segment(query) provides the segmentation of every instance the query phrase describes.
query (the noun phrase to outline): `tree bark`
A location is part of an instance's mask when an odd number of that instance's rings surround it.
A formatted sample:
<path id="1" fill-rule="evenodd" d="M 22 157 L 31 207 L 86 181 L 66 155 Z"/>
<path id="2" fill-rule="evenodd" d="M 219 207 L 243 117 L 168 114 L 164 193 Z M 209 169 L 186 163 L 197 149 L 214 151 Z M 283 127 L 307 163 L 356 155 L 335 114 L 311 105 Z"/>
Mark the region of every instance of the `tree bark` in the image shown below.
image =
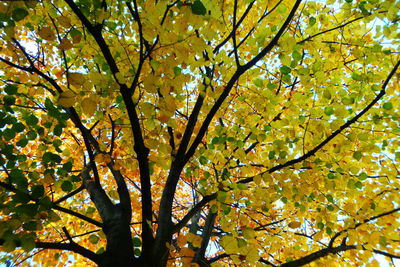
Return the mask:
<path id="1" fill-rule="evenodd" d="M 104 267 L 112 267 L 119 266 L 123 267 L 134 266 L 138 266 L 137 261 L 134 256 L 134 250 L 131 231 L 129 222 L 124 214 L 123 209 L 117 206 L 117 210 L 112 218 L 104 223 L 103 230 L 106 236 L 107 242 L 106 251 L 103 255 L 103 259 L 99 264 L 99 266 Z"/>

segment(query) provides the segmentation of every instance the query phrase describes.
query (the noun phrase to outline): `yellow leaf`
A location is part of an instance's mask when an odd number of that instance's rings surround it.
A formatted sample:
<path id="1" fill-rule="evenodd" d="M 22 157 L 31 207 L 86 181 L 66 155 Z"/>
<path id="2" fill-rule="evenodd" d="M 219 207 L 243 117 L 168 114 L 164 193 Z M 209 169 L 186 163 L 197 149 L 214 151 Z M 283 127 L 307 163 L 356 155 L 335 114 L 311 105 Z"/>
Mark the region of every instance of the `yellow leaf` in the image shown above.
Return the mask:
<path id="1" fill-rule="evenodd" d="M 256 175 L 253 179 L 253 180 L 258 186 L 260 184 L 262 180 L 262 176 L 260 175 Z"/>
<path id="2" fill-rule="evenodd" d="M 68 76 L 68 80 L 70 84 L 76 87 L 78 87 L 84 84 L 85 82 L 85 76 L 81 73 L 69 73 Z"/>
<path id="3" fill-rule="evenodd" d="M 194 247 L 200 247 L 201 245 L 202 237 L 201 237 L 197 235 L 192 233 L 188 233 L 186 236 L 188 242 L 190 242 L 193 246 Z"/>
<path id="4" fill-rule="evenodd" d="M 115 79 L 116 78 L 118 83 L 120 84 L 124 84 L 126 83 L 126 79 L 122 73 L 121 72 L 117 72 L 115 75 Z"/>
<path id="5" fill-rule="evenodd" d="M 246 261 L 247 259 L 250 263 L 254 263 L 257 262 L 260 258 L 259 253 L 257 248 L 253 246 L 250 246 L 248 251 L 246 255 Z"/>
<path id="6" fill-rule="evenodd" d="M 89 116 L 93 115 L 96 110 L 97 106 L 97 102 L 95 98 L 96 98 L 95 95 L 92 95 L 84 99 L 83 100 L 81 104 L 83 112 L 87 115 Z"/>
<path id="7" fill-rule="evenodd" d="M 298 228 L 301 226 L 301 222 L 293 221 L 289 223 L 288 226 L 293 229 Z"/>
<path id="8" fill-rule="evenodd" d="M 75 101 L 75 94 L 73 92 L 69 91 L 65 91 L 61 93 L 57 103 L 64 107 L 72 107 L 74 105 Z"/>
<path id="9" fill-rule="evenodd" d="M 251 228 L 244 228 L 246 229 L 242 230 L 242 233 L 245 239 L 253 239 L 255 237 L 255 233 L 253 229 Z"/>

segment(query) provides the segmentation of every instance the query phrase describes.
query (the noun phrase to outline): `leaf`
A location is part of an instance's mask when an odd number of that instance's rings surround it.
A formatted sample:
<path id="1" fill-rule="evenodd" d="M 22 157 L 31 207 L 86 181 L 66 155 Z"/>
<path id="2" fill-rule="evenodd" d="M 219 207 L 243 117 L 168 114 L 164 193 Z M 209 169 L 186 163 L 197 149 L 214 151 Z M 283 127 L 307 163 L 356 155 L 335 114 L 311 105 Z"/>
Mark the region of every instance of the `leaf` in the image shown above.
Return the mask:
<path id="1" fill-rule="evenodd" d="M 26 9 L 22 8 L 14 8 L 12 12 L 12 16 L 13 20 L 18 21 L 22 20 L 23 19 L 29 15 L 28 11 Z"/>
<path id="2" fill-rule="evenodd" d="M 207 11 L 205 7 L 201 1 L 200 0 L 196 0 L 192 3 L 191 7 L 192 13 L 196 15 L 204 15 L 208 12 Z"/>
<path id="3" fill-rule="evenodd" d="M 142 243 L 140 238 L 136 237 L 134 237 L 133 240 L 133 245 L 136 247 L 140 247 Z"/>
<path id="4" fill-rule="evenodd" d="M 8 84 L 8 85 L 5 86 L 4 91 L 9 95 L 13 95 L 17 93 L 18 88 L 17 86 Z"/>
<path id="5" fill-rule="evenodd" d="M 183 70 L 179 67 L 177 66 L 176 65 L 173 69 L 175 75 L 180 75 L 182 71 Z"/>
<path id="6" fill-rule="evenodd" d="M 325 107 L 324 109 L 324 113 L 329 116 L 334 114 L 335 112 L 334 108 L 332 107 Z"/>
<path id="7" fill-rule="evenodd" d="M 280 72 L 285 75 L 285 74 L 289 74 L 291 72 L 291 68 L 287 66 L 283 65 L 285 66 L 281 66 L 280 68 Z"/>
<path id="8" fill-rule="evenodd" d="M 20 240 L 21 244 L 21 246 L 24 250 L 25 252 L 29 252 L 33 250 L 36 246 L 35 240 L 33 238 L 29 237 L 25 237 Z"/>
<path id="9" fill-rule="evenodd" d="M 38 124 L 39 120 L 38 119 L 34 114 L 30 114 L 25 120 L 25 121 L 27 124 L 28 125 L 33 126 L 37 124 Z"/>
<path id="10" fill-rule="evenodd" d="M 42 27 L 37 33 L 41 38 L 47 41 L 54 41 L 56 38 L 56 36 L 53 30 L 49 27 Z"/>
<path id="11" fill-rule="evenodd" d="M 263 80 L 258 78 L 253 81 L 254 85 L 256 85 L 258 87 L 263 87 Z"/>
<path id="12" fill-rule="evenodd" d="M 44 194 L 44 189 L 43 185 L 33 185 L 31 189 L 31 194 L 33 198 L 37 199 L 41 198 Z"/>
<path id="13" fill-rule="evenodd" d="M 69 39 L 65 38 L 64 37 L 61 41 L 59 46 L 57 47 L 60 49 L 64 50 L 68 50 L 72 48 L 73 48 L 73 44 Z"/>
<path id="14" fill-rule="evenodd" d="M 204 156 L 200 156 L 199 161 L 201 165 L 206 165 L 208 161 L 208 159 Z"/>
<path id="15" fill-rule="evenodd" d="M 61 189 L 66 192 L 68 192 L 72 191 L 73 187 L 73 185 L 70 181 L 64 180 L 66 181 L 63 181 L 61 185 Z"/>
<path id="16" fill-rule="evenodd" d="M 16 135 L 16 133 L 14 129 L 5 129 L 3 132 L 3 136 L 7 142 L 8 141 L 9 141 L 13 139 Z"/>
<path id="17" fill-rule="evenodd" d="M 355 151 L 353 154 L 353 158 L 359 161 L 360 159 L 361 161 L 362 156 L 362 152 L 358 151 Z"/>
<path id="18" fill-rule="evenodd" d="M 95 244 L 97 244 L 98 243 L 100 239 L 97 235 L 93 234 L 91 234 L 88 239 L 90 243 Z"/>
<path id="19" fill-rule="evenodd" d="M 42 161 L 45 163 L 60 163 L 62 159 L 60 156 L 60 155 L 52 153 L 53 152 L 45 152 L 42 157 Z"/>
<path id="20" fill-rule="evenodd" d="M 242 232 L 244 238 L 248 240 L 253 239 L 255 238 L 255 234 L 254 229 L 250 228 L 246 227 L 248 228 L 243 229 Z"/>
<path id="21" fill-rule="evenodd" d="M 64 107 L 72 107 L 75 103 L 75 94 L 73 92 L 69 91 L 65 91 L 61 93 L 59 98 L 58 100 L 58 104 Z"/>
<path id="22" fill-rule="evenodd" d="M 127 81 L 125 77 L 121 72 L 117 72 L 115 75 L 115 77 L 118 83 L 121 84 L 125 84 Z"/>
<path id="23" fill-rule="evenodd" d="M 68 80 L 70 84 L 76 87 L 80 87 L 85 83 L 86 79 L 85 75 L 84 75 L 81 73 L 69 73 L 68 76 Z M 70 92 L 68 93 L 73 93 L 70 91 L 65 91 L 65 93 Z"/>
<path id="24" fill-rule="evenodd" d="M 90 116 L 92 116 L 95 112 L 97 108 L 97 100 L 95 96 L 93 95 L 92 95 L 88 97 L 83 99 L 81 104 L 83 112 L 87 115 Z"/>
<path id="25" fill-rule="evenodd" d="M 61 16 L 57 18 L 58 23 L 63 27 L 66 28 L 68 28 L 72 26 L 71 23 L 71 19 L 67 16 Z"/>
<path id="26" fill-rule="evenodd" d="M 391 102 L 388 102 L 384 103 L 382 107 L 386 110 L 390 110 L 393 109 L 393 104 Z"/>
<path id="27" fill-rule="evenodd" d="M 311 27 L 316 24 L 316 18 L 314 17 L 310 17 L 309 20 L 308 25 L 309 23 L 309 27 Z"/>
<path id="28" fill-rule="evenodd" d="M 299 228 L 301 226 L 301 222 L 295 221 L 293 221 L 289 223 L 288 226 L 293 229 Z"/>

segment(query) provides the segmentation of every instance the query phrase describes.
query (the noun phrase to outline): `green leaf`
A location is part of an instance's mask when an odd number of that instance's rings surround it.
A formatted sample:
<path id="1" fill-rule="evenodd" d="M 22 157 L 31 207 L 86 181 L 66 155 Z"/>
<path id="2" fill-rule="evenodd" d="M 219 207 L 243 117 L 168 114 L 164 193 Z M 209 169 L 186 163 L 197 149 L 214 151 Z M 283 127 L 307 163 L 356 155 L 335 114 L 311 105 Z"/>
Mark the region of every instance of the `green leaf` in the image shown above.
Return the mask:
<path id="1" fill-rule="evenodd" d="M 49 152 L 45 152 L 42 157 L 43 162 L 46 163 L 50 163 L 54 162 L 56 163 L 60 163 L 62 159 L 59 155 Z"/>
<path id="2" fill-rule="evenodd" d="M 359 74 L 355 72 L 353 72 L 351 77 L 352 77 L 353 80 L 360 81 L 362 80 L 362 76 Z"/>
<path id="3" fill-rule="evenodd" d="M 237 186 L 239 190 L 247 190 L 248 188 L 248 186 L 247 185 L 242 183 L 238 183 Z"/>
<path id="4" fill-rule="evenodd" d="M 17 123 L 13 125 L 12 128 L 14 131 L 19 133 L 23 131 L 24 131 L 25 127 L 22 123 Z"/>
<path id="5" fill-rule="evenodd" d="M 21 203 L 25 204 L 29 202 L 32 199 L 30 199 L 28 194 L 21 192 L 17 191 L 12 197 L 13 201 L 18 202 L 16 203 Z"/>
<path id="6" fill-rule="evenodd" d="M 3 96 L 3 98 L 4 104 L 9 105 L 14 105 L 15 103 L 15 97 L 14 97 L 11 95 L 7 95 Z"/>
<path id="7" fill-rule="evenodd" d="M 383 109 L 388 110 L 394 109 L 393 108 L 393 104 L 391 102 L 387 102 L 383 104 Z"/>
<path id="8" fill-rule="evenodd" d="M 134 237 L 133 240 L 133 245 L 136 247 L 140 247 L 142 243 L 140 238 L 136 237 Z"/>
<path id="9" fill-rule="evenodd" d="M 25 237 L 20 240 L 21 244 L 21 247 L 27 252 L 31 251 L 32 250 L 36 247 L 34 238 L 30 237 Z"/>
<path id="10" fill-rule="evenodd" d="M 317 224 L 317 228 L 321 230 L 323 229 L 325 225 L 324 224 L 323 222 L 318 222 Z"/>
<path id="11" fill-rule="evenodd" d="M 359 180 L 366 180 L 368 177 L 368 175 L 364 172 L 362 172 L 358 177 Z"/>
<path id="12" fill-rule="evenodd" d="M 16 134 L 14 129 L 13 129 L 7 128 L 9 129 L 5 129 L 3 132 L 3 134 L 2 134 L 6 141 L 8 141 L 12 140 L 15 136 Z"/>
<path id="13" fill-rule="evenodd" d="M 24 205 L 20 205 L 15 208 L 15 212 L 20 214 L 24 214 L 30 217 L 34 217 L 37 213 L 38 205 L 34 204 L 22 204 Z"/>
<path id="14" fill-rule="evenodd" d="M 82 35 L 82 33 L 78 30 L 75 28 L 73 28 L 70 32 L 71 37 L 73 37 L 77 35 Z"/>
<path id="15" fill-rule="evenodd" d="M 310 17 L 309 22 L 309 26 L 311 27 L 316 24 L 316 18 L 314 17 Z"/>
<path id="16" fill-rule="evenodd" d="M 98 243 L 100 239 L 97 235 L 93 234 L 91 234 L 88 239 L 90 243 L 91 242 L 92 244 L 96 244 Z"/>
<path id="17" fill-rule="evenodd" d="M 387 245 L 387 240 L 385 236 L 380 236 L 379 239 L 379 244 L 384 247 L 388 246 Z"/>
<path id="18" fill-rule="evenodd" d="M 334 114 L 335 110 L 334 112 L 334 108 L 330 107 L 325 107 L 324 109 L 324 113 L 329 116 Z"/>
<path id="19" fill-rule="evenodd" d="M 17 88 L 18 90 L 17 86 L 8 84 L 8 85 L 5 86 L 4 90 L 8 95 L 12 95 L 17 93 Z"/>
<path id="20" fill-rule="evenodd" d="M 10 252 L 14 250 L 15 250 L 16 246 L 16 244 L 14 240 L 12 239 L 6 239 L 4 243 L 3 242 L 2 247 L 6 252 Z"/>
<path id="21" fill-rule="evenodd" d="M 29 231 L 33 231 L 37 230 L 38 226 L 37 227 L 37 222 L 35 221 L 31 221 L 24 223 L 22 227 L 23 227 L 24 230 Z"/>
<path id="22" fill-rule="evenodd" d="M 258 87 L 263 87 L 263 80 L 259 78 L 258 78 L 253 81 L 254 85 L 256 85 Z"/>
<path id="23" fill-rule="evenodd" d="M 334 199 L 333 199 L 332 195 L 328 194 L 327 196 L 326 194 L 326 198 L 329 202 L 334 203 Z"/>
<path id="24" fill-rule="evenodd" d="M 191 7 L 192 13 L 196 15 L 204 15 L 208 12 L 207 11 L 205 7 L 201 1 L 199 0 L 195 0 L 197 1 L 194 1 Z"/>
<path id="25" fill-rule="evenodd" d="M 273 90 L 277 88 L 277 85 L 273 83 L 269 83 L 267 86 L 268 89 Z"/>
<path id="26" fill-rule="evenodd" d="M 355 100 L 354 97 L 343 97 L 342 99 L 342 103 L 345 105 L 349 105 L 354 104 Z"/>
<path id="27" fill-rule="evenodd" d="M 330 173 L 327 175 L 328 179 L 335 179 L 336 177 L 337 176 L 333 173 Z"/>
<path id="28" fill-rule="evenodd" d="M 64 181 L 63 182 L 61 186 L 61 189 L 66 192 L 70 192 L 73 188 L 73 184 L 70 181 L 66 180 Z"/>
<path id="29" fill-rule="evenodd" d="M 23 19 L 27 16 L 28 16 L 29 12 L 26 9 L 22 8 L 15 8 L 12 12 L 12 16 L 13 20 L 18 21 L 19 21 Z"/>
<path id="30" fill-rule="evenodd" d="M 299 51 L 295 50 L 294 50 L 292 54 L 292 58 L 297 61 L 300 61 L 302 59 L 302 55 Z"/>
<path id="31" fill-rule="evenodd" d="M 36 132 L 32 131 L 29 131 L 26 135 L 26 136 L 28 140 L 32 140 L 36 139 L 37 135 Z"/>
<path id="32" fill-rule="evenodd" d="M 134 250 L 134 254 L 137 258 L 138 257 L 141 255 L 141 250 L 137 248 L 135 248 Z"/>
<path id="33" fill-rule="evenodd" d="M 66 171 L 66 172 L 70 172 L 72 169 L 72 163 L 73 162 L 69 161 L 65 163 L 64 162 L 62 169 Z"/>
<path id="34" fill-rule="evenodd" d="M 285 65 L 280 67 L 280 72 L 285 75 L 290 73 L 291 72 L 291 68 Z"/>
<path id="35" fill-rule="evenodd" d="M 180 67 L 176 66 L 173 68 L 173 70 L 175 75 L 177 75 L 181 74 L 182 70 Z"/>
<path id="36" fill-rule="evenodd" d="M 362 157 L 362 153 L 359 151 L 357 151 L 353 153 L 353 158 L 359 161 Z"/>
<path id="37" fill-rule="evenodd" d="M 42 185 L 33 185 L 31 189 L 31 193 L 32 197 L 37 199 L 41 198 L 44 194 L 44 186 Z"/>
<path id="38" fill-rule="evenodd" d="M 224 202 L 227 196 L 227 193 L 223 191 L 218 191 L 217 194 L 217 201 L 222 202 Z"/>
<path id="39" fill-rule="evenodd" d="M 30 125 L 31 126 L 32 126 L 36 125 L 39 121 L 37 117 L 35 115 L 31 114 L 25 119 L 26 124 Z"/>
<path id="40" fill-rule="evenodd" d="M 104 247 L 102 247 L 96 251 L 96 254 L 103 254 L 105 251 Z"/>
<path id="41" fill-rule="evenodd" d="M 15 144 L 20 147 L 25 147 L 28 143 L 29 141 L 27 139 L 23 138 L 19 140 L 19 141 Z"/>
<path id="42" fill-rule="evenodd" d="M 208 163 L 208 159 L 204 156 L 200 156 L 199 159 L 200 164 L 203 165 L 207 164 Z"/>
<path id="43" fill-rule="evenodd" d="M 349 179 L 347 183 L 347 187 L 350 189 L 355 189 L 356 188 L 355 184 L 355 180 L 353 179 Z"/>

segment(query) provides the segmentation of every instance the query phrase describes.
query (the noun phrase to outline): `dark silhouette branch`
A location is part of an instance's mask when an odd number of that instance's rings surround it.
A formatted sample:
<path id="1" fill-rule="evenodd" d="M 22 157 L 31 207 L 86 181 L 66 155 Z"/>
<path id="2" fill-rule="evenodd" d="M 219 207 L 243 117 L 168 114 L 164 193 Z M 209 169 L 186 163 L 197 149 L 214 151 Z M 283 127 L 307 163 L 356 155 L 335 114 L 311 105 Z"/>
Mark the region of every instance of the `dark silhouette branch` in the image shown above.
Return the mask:
<path id="1" fill-rule="evenodd" d="M 102 256 L 93 252 L 93 251 L 87 249 L 74 242 L 73 241 L 68 243 L 56 242 L 49 242 L 35 241 L 35 244 L 36 248 L 46 249 L 63 250 L 70 251 L 81 255 L 91 260 L 96 263 L 99 263 Z M 15 241 L 17 247 L 21 247 L 22 245 L 20 241 Z M 4 239 L 0 239 L 0 245 L 3 245 L 5 241 Z"/>
<path id="2" fill-rule="evenodd" d="M 331 247 L 325 248 L 315 252 L 296 260 L 285 263 L 281 265 L 278 266 L 281 267 L 296 267 L 305 265 L 310 263 L 314 261 L 327 256 L 330 254 L 334 254 L 345 251 L 353 249 L 357 249 L 355 245 L 341 245 L 337 247 Z"/>

